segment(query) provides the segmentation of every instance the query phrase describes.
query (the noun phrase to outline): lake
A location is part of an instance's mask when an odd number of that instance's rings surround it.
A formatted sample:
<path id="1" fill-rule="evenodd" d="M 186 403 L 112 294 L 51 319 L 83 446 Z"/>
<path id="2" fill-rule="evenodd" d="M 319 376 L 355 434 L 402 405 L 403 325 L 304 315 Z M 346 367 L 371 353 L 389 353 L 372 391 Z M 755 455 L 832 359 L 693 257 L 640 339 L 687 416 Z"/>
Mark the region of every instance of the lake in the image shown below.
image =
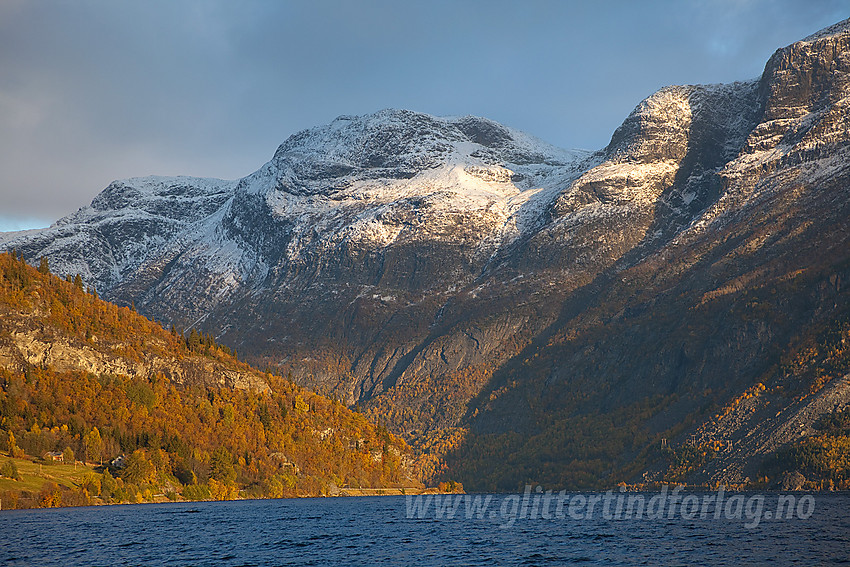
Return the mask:
<path id="1" fill-rule="evenodd" d="M 13 511 L 0 511 L 0 565 L 193 565 L 197 566 L 334 565 L 551 565 L 580 563 L 586 565 L 804 565 L 850 563 L 850 496 L 841 494 L 812 495 L 806 502 L 798 495 L 785 513 L 776 512 L 778 495 L 762 495 L 759 507 L 751 495 L 731 505 L 729 498 L 716 510 L 688 509 L 686 500 L 678 511 L 652 510 L 648 494 L 642 514 L 626 513 L 626 501 L 612 498 L 606 508 L 598 495 L 574 494 L 547 502 L 534 493 L 535 501 L 518 495 L 470 495 L 433 498 L 397 496 L 156 504 Z M 698 494 L 692 502 L 704 503 L 706 499 Z M 597 497 L 595 511 L 589 504 Z M 757 508 L 761 518 L 753 520 Z"/>

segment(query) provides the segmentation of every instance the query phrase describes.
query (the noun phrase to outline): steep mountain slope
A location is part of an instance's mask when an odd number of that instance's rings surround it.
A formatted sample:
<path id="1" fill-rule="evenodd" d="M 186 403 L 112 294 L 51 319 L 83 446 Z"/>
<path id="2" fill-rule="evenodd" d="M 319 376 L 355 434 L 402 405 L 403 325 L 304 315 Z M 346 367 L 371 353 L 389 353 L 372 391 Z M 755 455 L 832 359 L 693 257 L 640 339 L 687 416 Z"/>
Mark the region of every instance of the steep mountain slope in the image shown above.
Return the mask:
<path id="1" fill-rule="evenodd" d="M 708 206 L 668 242 L 657 229 L 607 271 L 561 303 L 559 320 L 535 338 L 520 356 L 505 364 L 472 406 L 481 409 L 469 423 L 473 432 L 457 453 L 456 467 L 467 475 L 490 475 L 482 485 L 512 487 L 519 479 L 544 478 L 550 482 L 579 485 L 630 478 L 650 462 L 661 459 L 660 439 L 669 439 L 672 445 L 689 439 L 681 433 L 760 381 L 777 396 L 777 410 L 808 395 L 814 377 L 781 362 L 848 317 L 846 280 L 850 263 L 847 226 L 848 183 L 847 73 L 850 69 L 848 22 L 826 33 L 780 50 L 772 57 L 755 89 L 757 118 L 731 160 L 720 159 L 698 180 Z M 662 202 L 685 202 L 695 178 L 691 174 L 674 180 Z M 737 468 L 708 475 L 714 481 L 745 481 Z M 705 147 L 730 148 L 732 138 L 711 138 Z M 743 437 L 750 431 L 742 423 L 731 437 Z M 658 206 L 663 226 L 667 206 Z M 833 373 L 827 378 L 839 380 L 844 373 Z"/>
<path id="2" fill-rule="evenodd" d="M 641 103 L 598 153 L 564 152 L 483 118 L 438 118 L 406 111 L 385 111 L 365 117 L 346 117 L 290 137 L 261 170 L 237 182 L 159 178 L 114 182 L 90 206 L 42 231 L 3 235 L 3 246 L 15 246 L 33 261 L 46 254 L 61 272 L 79 273 L 109 299 L 129 303 L 155 318 L 209 331 L 255 361 L 291 372 L 299 382 L 364 407 L 423 448 L 448 453 L 449 463 L 469 486 L 513 488 L 528 479 L 583 487 L 633 476 L 663 457 L 657 450 L 661 437 L 672 441 L 770 373 L 779 360 L 846 315 L 848 140 L 850 24 L 846 21 L 776 52 L 759 80 L 733 84 L 664 88 Z M 805 388 L 789 369 L 783 383 L 789 403 Z"/>

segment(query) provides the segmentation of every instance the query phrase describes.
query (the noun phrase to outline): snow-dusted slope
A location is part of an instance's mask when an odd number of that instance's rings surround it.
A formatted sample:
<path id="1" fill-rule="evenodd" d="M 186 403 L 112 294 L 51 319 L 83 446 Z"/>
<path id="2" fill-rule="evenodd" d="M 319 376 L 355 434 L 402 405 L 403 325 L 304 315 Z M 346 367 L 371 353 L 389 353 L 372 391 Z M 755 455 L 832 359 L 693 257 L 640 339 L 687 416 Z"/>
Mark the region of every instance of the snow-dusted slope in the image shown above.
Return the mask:
<path id="1" fill-rule="evenodd" d="M 107 291 L 125 279 L 147 260 L 160 254 L 177 239 L 209 222 L 209 217 L 222 208 L 232 196 L 236 183 L 222 180 L 185 177 L 144 177 L 113 182 L 96 197 L 89 206 L 59 220 L 47 229 L 0 234 L 0 244 L 5 248 L 17 248 L 27 255 L 48 256 L 55 272 L 61 274 L 81 274 L 86 282 L 100 290 Z"/>
<path id="2" fill-rule="evenodd" d="M 588 152 L 561 150 L 486 119 L 472 117 L 445 119 L 407 111 L 389 110 L 362 117 L 340 117 L 331 124 L 294 135 L 279 148 L 271 162 L 239 184 L 238 193 L 261 196 L 275 220 L 293 223 L 294 236 L 285 253 L 290 260 L 297 261 L 301 250 L 311 245 L 323 250 L 343 245 L 382 247 L 407 238 L 413 240 L 471 238 L 495 246 L 532 229 L 555 192 L 567 185 L 576 175 Z"/>

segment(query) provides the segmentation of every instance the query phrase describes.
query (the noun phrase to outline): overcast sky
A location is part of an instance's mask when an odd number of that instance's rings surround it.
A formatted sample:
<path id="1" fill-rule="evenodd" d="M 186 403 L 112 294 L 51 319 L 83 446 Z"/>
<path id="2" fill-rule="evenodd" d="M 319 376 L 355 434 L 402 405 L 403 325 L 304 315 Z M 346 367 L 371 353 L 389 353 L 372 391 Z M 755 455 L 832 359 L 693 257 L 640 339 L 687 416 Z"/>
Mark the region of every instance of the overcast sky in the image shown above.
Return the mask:
<path id="1" fill-rule="evenodd" d="M 404 108 L 440 115 L 480 115 L 519 129 L 559 146 L 599 149 L 635 105 L 663 85 L 743 81 L 758 76 L 771 52 L 850 15 L 846 0 L 741 0 L 644 2 L 630 1 L 354 1 L 106 0 L 78 1 L 0 0 L 0 231 L 47 224 L 87 203 L 113 179 L 154 174 L 237 178 L 249 174 L 271 158 L 277 146 L 295 131 L 329 122 L 341 114 L 366 114 L 385 108 Z"/>

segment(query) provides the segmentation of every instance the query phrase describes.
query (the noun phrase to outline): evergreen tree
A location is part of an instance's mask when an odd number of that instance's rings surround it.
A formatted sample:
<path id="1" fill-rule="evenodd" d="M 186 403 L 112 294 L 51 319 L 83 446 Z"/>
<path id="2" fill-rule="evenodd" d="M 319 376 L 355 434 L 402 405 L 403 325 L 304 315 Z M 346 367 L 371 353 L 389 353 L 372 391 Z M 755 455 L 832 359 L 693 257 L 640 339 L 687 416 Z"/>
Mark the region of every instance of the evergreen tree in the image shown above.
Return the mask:
<path id="1" fill-rule="evenodd" d="M 196 330 L 193 328 L 190 332 L 187 343 L 188 348 L 192 351 L 196 351 L 200 349 L 201 342 L 200 337 Z"/>
<path id="2" fill-rule="evenodd" d="M 46 275 L 50 274 L 49 264 L 47 256 L 42 256 L 40 260 L 40 265 L 39 263 L 38 271 L 42 274 Z"/>
<path id="3" fill-rule="evenodd" d="M 232 457 L 228 450 L 223 447 L 218 447 L 212 454 L 210 460 L 210 477 L 226 484 L 230 484 L 236 481 L 236 472 L 232 461 Z"/>

